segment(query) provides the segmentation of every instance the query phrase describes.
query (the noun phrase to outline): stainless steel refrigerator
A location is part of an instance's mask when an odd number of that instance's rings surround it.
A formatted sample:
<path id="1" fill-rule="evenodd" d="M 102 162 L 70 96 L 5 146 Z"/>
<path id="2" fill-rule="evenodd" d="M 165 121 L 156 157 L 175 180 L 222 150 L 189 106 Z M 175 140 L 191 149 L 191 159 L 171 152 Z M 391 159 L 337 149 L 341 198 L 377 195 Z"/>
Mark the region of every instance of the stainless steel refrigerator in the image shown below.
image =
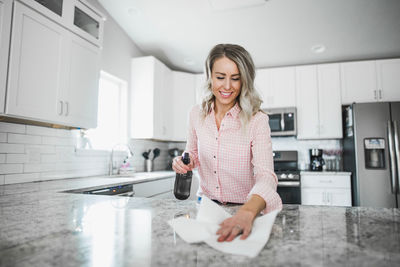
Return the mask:
<path id="1" fill-rule="evenodd" d="M 399 185 L 399 181 L 400 177 L 399 173 L 400 165 L 399 144 L 400 110 L 400 102 L 378 102 L 376 103 L 357 103 L 343 107 L 344 134 L 343 145 L 343 164 L 344 170 L 352 172 L 352 198 L 353 206 L 378 207 L 398 208 L 400 204 Z"/>

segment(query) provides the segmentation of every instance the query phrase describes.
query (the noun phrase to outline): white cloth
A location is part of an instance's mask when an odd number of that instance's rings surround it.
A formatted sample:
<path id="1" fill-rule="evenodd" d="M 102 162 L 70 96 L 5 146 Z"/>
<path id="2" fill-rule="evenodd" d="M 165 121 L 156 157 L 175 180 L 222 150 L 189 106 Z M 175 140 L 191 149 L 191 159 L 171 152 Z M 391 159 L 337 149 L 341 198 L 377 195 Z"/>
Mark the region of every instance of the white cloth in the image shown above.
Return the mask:
<path id="1" fill-rule="evenodd" d="M 232 216 L 217 204 L 203 195 L 196 219 L 181 217 L 168 221 L 168 223 L 183 240 L 189 243 L 205 242 L 210 246 L 222 252 L 253 257 L 257 256 L 269 239 L 270 233 L 276 217 L 280 210 L 275 210 L 254 220 L 252 231 L 250 235 L 245 240 L 241 240 L 238 235 L 232 242 L 217 242 L 218 236 L 216 233 L 219 228 L 219 223 Z"/>

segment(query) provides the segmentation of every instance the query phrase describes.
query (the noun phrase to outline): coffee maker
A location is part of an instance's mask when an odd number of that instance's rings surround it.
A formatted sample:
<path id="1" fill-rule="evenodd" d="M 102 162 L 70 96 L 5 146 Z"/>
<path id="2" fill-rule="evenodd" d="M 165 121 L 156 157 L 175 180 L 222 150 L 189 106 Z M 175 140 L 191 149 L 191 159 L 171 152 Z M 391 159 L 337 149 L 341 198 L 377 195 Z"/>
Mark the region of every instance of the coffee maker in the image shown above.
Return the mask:
<path id="1" fill-rule="evenodd" d="M 323 170 L 323 166 L 325 163 L 323 157 L 322 158 L 323 150 L 321 149 L 311 149 L 309 150 L 310 158 L 310 170 L 313 171 L 321 171 Z"/>

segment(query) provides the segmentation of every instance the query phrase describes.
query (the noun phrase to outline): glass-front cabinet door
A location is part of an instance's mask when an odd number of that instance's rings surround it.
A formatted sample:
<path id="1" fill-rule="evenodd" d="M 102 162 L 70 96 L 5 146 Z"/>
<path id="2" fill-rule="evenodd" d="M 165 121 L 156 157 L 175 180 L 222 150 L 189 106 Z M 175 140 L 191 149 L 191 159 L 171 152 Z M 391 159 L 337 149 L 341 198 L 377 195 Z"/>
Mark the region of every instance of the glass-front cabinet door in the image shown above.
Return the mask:
<path id="1" fill-rule="evenodd" d="M 61 17 L 62 17 L 63 9 L 63 0 L 33 0 L 37 2 L 48 9 Z"/>
<path id="2" fill-rule="evenodd" d="M 73 30 L 84 38 L 93 43 L 100 46 L 102 39 L 103 25 L 103 21 L 102 17 L 91 9 L 90 9 L 85 5 L 78 1 L 74 2 L 73 15 Z"/>

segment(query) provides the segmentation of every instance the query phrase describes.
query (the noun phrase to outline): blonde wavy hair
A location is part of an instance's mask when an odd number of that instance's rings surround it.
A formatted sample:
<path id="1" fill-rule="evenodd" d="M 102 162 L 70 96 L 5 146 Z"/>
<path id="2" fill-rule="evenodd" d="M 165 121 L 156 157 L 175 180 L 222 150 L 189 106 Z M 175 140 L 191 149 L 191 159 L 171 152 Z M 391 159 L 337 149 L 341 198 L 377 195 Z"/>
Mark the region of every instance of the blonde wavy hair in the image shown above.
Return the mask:
<path id="1" fill-rule="evenodd" d="M 225 57 L 235 62 L 239 70 L 242 87 L 241 86 L 241 91 L 237 98 L 237 101 L 241 109 L 239 116 L 242 127 L 246 128 L 253 115 L 260 111 L 260 108 L 262 101 L 259 95 L 254 87 L 255 71 L 254 63 L 249 53 L 241 46 L 233 44 L 218 44 L 212 48 L 205 62 L 205 69 L 207 81 L 204 87 L 204 94 L 201 105 L 201 114 L 204 120 L 211 110 L 212 103 L 214 102 L 215 98 L 212 91 L 212 71 L 213 65 L 217 59 Z"/>

